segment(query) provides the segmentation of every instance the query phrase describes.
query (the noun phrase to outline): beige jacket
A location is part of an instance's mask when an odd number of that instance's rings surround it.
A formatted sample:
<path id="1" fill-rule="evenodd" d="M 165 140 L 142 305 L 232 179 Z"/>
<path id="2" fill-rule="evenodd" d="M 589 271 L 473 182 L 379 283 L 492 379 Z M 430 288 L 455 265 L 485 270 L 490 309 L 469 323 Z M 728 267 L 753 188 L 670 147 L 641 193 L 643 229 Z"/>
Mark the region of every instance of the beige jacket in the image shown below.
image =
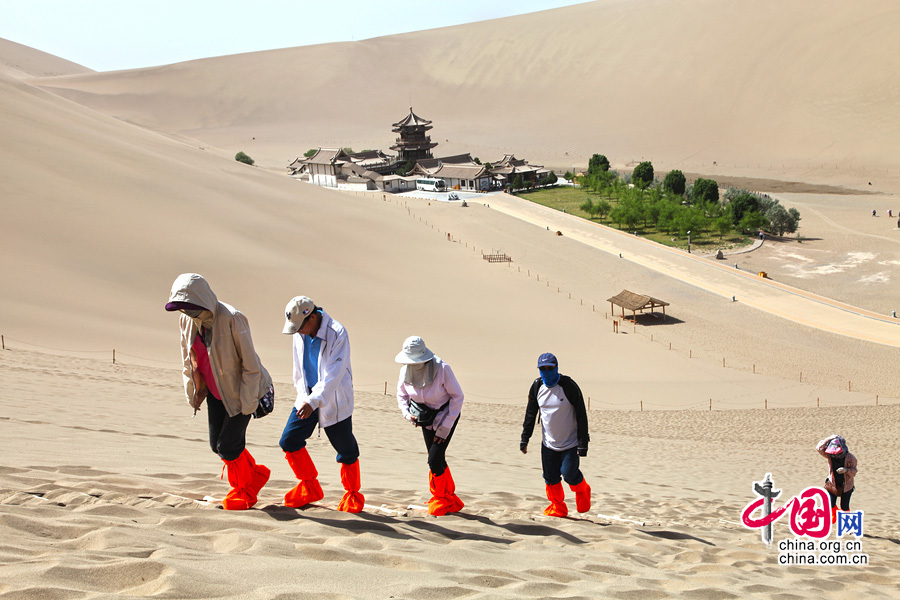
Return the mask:
<path id="1" fill-rule="evenodd" d="M 217 388 L 228 415 L 251 414 L 258 408 L 259 399 L 266 394 L 272 384 L 272 379 L 262 364 L 254 348 L 247 319 L 244 315 L 229 305 L 218 301 L 205 279 L 201 275 L 188 273 L 179 276 L 173 284 L 169 302 L 188 302 L 211 311 L 212 317 L 203 323 L 182 313 L 179 319 L 184 386 L 187 400 L 195 409 L 199 407 L 205 397 L 196 394 L 191 357 L 191 347 L 202 324 L 212 331 L 209 353 L 210 363 Z"/>

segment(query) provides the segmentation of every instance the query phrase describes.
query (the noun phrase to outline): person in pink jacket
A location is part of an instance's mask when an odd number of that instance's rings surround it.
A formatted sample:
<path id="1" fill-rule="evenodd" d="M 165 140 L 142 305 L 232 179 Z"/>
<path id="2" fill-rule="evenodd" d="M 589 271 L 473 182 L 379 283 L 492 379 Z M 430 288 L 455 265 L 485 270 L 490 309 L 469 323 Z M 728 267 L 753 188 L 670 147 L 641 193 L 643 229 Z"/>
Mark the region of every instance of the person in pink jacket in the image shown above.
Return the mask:
<path id="1" fill-rule="evenodd" d="M 401 351 L 395 358 L 396 362 L 402 364 L 397 387 L 398 405 L 405 419 L 415 426 L 421 428 L 428 455 L 429 473 L 429 486 L 432 497 L 429 502 L 429 514 L 440 515 L 457 512 L 463 508 L 464 504 L 455 493 L 455 484 L 446 461 L 446 450 L 458 423 L 464 398 L 464 394 L 450 366 L 429 350 L 421 337 L 413 336 L 405 340 Z"/>
<path id="2" fill-rule="evenodd" d="M 858 471 L 857 466 L 858 462 L 856 457 L 849 452 L 846 441 L 842 436 L 835 434 L 817 443 L 816 450 L 829 462 L 829 473 L 825 483 L 825 488 L 830 497 L 833 515 L 836 509 L 837 496 L 841 498 L 840 507 L 841 511 L 848 511 L 851 496 L 855 488 L 855 476 Z"/>

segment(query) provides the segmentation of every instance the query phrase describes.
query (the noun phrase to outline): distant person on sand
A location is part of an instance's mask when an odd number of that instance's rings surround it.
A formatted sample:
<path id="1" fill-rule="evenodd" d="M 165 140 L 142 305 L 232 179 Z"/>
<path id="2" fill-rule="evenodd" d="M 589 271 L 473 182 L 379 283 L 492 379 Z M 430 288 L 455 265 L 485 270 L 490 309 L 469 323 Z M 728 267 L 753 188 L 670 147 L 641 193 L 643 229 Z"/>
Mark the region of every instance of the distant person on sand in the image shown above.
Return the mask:
<path id="1" fill-rule="evenodd" d="M 428 503 L 428 514 L 441 515 L 457 512 L 465 506 L 455 493 L 455 484 L 445 458 L 447 448 L 458 423 L 464 398 L 462 389 L 449 365 L 429 350 L 421 337 L 413 336 L 405 340 L 401 349 L 394 361 L 402 365 L 397 386 L 398 405 L 405 419 L 414 426 L 421 427 L 428 456 L 429 474 L 429 488 L 432 496 Z"/>
<path id="2" fill-rule="evenodd" d="M 231 489 L 222 501 L 225 510 L 245 510 L 255 505 L 259 491 L 269 479 L 270 469 L 257 464 L 245 447 L 246 430 L 251 417 L 260 417 L 271 412 L 274 405 L 274 391 L 271 378 L 254 350 L 247 317 L 229 305 L 218 301 L 205 279 L 198 274 L 186 273 L 179 276 L 173 284 L 166 311 L 181 311 L 179 318 L 185 394 L 195 414 L 205 400 L 207 405 L 210 447 L 224 460 Z"/>
<path id="3" fill-rule="evenodd" d="M 817 451 L 829 462 L 829 473 L 825 483 L 825 489 L 829 494 L 833 515 L 836 508 L 836 502 L 838 495 L 840 498 L 840 510 L 845 511 L 849 510 L 850 498 L 855 488 L 854 478 L 857 473 L 857 458 L 849 452 L 846 441 L 843 437 L 835 434 L 819 442 L 816 447 Z"/>
<path id="4" fill-rule="evenodd" d="M 283 431 L 280 446 L 299 483 L 285 495 L 284 504 L 289 507 L 301 507 L 322 499 L 324 493 L 318 481 L 318 473 L 306 447 L 306 441 L 313 433 L 317 424 L 323 429 L 331 445 L 337 452 L 336 461 L 341 463 L 340 476 L 345 491 L 337 510 L 355 513 L 362 512 L 364 505 L 364 496 L 359 491 L 361 486 L 358 443 L 352 431 L 352 417 L 354 402 L 349 337 L 344 327 L 306 296 L 298 296 L 289 301 L 285 310 L 286 322 L 282 332 L 293 337 L 293 379 L 298 394 Z"/>
<path id="5" fill-rule="evenodd" d="M 539 377 L 531 384 L 519 450 L 526 454 L 529 441 L 534 429 L 536 418 L 540 415 L 542 430 L 541 458 L 547 498 L 552 503 L 543 511 L 547 516 L 565 517 L 568 513 L 562 479 L 575 491 L 577 511 L 581 513 L 589 511 L 591 506 L 591 489 L 580 470 L 580 458 L 587 455 L 589 439 L 587 414 L 581 390 L 571 377 L 559 374 L 557 357 L 550 353 L 543 353 L 538 360 Z"/>

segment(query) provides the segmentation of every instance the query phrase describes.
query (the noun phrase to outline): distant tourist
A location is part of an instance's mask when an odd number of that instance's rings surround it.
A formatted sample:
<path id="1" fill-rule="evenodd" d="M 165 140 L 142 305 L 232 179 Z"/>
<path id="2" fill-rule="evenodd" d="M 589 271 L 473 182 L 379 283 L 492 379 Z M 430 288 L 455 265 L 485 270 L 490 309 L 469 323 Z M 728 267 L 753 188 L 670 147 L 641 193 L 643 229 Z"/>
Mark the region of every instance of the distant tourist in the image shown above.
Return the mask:
<path id="1" fill-rule="evenodd" d="M 530 388 L 519 450 L 525 455 L 535 424 L 536 418 L 540 415 L 542 430 L 541 459 L 547 497 L 551 504 L 543 511 L 546 516 L 566 517 L 568 513 L 562 481 L 563 478 L 575 494 L 577 511 L 583 513 L 591 509 L 591 490 L 580 469 L 580 458 L 587 455 L 589 438 L 587 413 L 581 390 L 571 378 L 559 373 L 557 357 L 550 353 L 543 353 L 538 360 L 539 378 L 535 379 Z"/>
<path id="2" fill-rule="evenodd" d="M 341 463 L 340 476 L 345 491 L 337 510 L 356 513 L 364 509 L 364 496 L 360 492 L 359 446 L 352 430 L 352 417 L 354 402 L 349 338 L 344 327 L 306 296 L 297 296 L 289 301 L 285 310 L 286 322 L 282 333 L 292 336 L 293 377 L 297 395 L 279 443 L 299 483 L 285 495 L 284 502 L 287 507 L 301 507 L 322 499 L 324 493 L 318 481 L 318 473 L 306 447 L 306 441 L 313 433 L 317 424 L 323 429 L 330 443 L 337 453 L 336 460 Z"/>
<path id="3" fill-rule="evenodd" d="M 429 489 L 432 496 L 428 503 L 428 513 L 439 516 L 460 511 L 465 506 L 455 493 L 455 484 L 446 461 L 446 451 L 458 423 L 464 398 L 462 389 L 449 365 L 429 350 L 421 337 L 411 336 L 404 341 L 402 348 L 394 361 L 402 365 L 397 386 L 398 405 L 405 419 L 414 426 L 421 428 L 428 456 L 429 474 Z"/>
<path id="4" fill-rule="evenodd" d="M 872 216 L 875 217 L 876 215 L 876 211 L 874 208 L 872 211 Z"/>
<path id="5" fill-rule="evenodd" d="M 179 276 L 173 284 L 168 302 L 165 307 L 167 311 L 180 311 L 179 319 L 184 387 L 187 399 L 195 413 L 206 400 L 210 448 L 225 462 L 230 490 L 222 501 L 225 510 L 244 510 L 256 505 L 258 493 L 269 479 L 270 469 L 257 464 L 245 447 L 246 430 L 251 417 L 268 415 L 274 405 L 274 391 L 271 378 L 254 350 L 248 322 L 244 315 L 229 305 L 219 301 L 202 275 L 186 273 Z"/>
<path id="6" fill-rule="evenodd" d="M 849 510 L 850 498 L 855 488 L 854 478 L 857 473 L 857 458 L 849 452 L 845 439 L 839 435 L 832 435 L 819 442 L 816 447 L 817 451 L 828 460 L 829 468 L 829 473 L 825 483 L 825 488 L 829 495 L 833 514 L 836 509 L 836 501 L 840 496 L 840 509 L 844 511 Z"/>

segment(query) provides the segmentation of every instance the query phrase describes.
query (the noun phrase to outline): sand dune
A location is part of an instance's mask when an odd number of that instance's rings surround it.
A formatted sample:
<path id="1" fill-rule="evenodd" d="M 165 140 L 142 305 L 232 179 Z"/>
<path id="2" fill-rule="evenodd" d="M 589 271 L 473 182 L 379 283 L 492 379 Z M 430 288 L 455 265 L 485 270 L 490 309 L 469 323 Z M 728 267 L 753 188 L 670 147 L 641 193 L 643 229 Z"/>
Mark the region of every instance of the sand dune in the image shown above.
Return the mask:
<path id="1" fill-rule="evenodd" d="M 897 10 L 884 4 L 700 2 L 682 6 L 650 1 L 594 3 L 506 20 L 374 40 L 213 59 L 147 70 L 42 78 L 38 88 L 23 76 L 76 72 L 41 53 L 2 44 L 0 80 L 0 282 L 0 330 L 8 349 L 0 353 L 0 392 L 4 437 L 0 460 L 0 598 L 133 596 L 277 598 L 748 597 L 888 597 L 898 585 L 896 485 L 898 371 L 895 350 L 788 322 L 506 215 L 478 201 L 467 208 L 420 199 L 344 194 L 300 184 L 275 171 L 308 146 L 333 140 L 359 147 L 388 145 L 387 126 L 405 112 L 411 89 L 444 149 L 522 153 L 539 161 L 583 162 L 596 150 L 625 161 L 650 148 L 658 165 L 849 185 L 897 164 L 895 90 L 881 73 L 893 71 Z M 214 508 L 226 489 L 216 475 L 222 463 L 207 450 L 205 418 L 191 420 L 178 385 L 176 323 L 162 308 L 174 276 L 187 270 L 204 273 L 219 296 L 248 315 L 259 354 L 277 381 L 277 414 L 251 425 L 249 447 L 274 473 L 256 511 L 230 515 Z M 291 398 L 289 340 L 281 334 L 283 303 L 296 294 L 309 294 L 350 330 L 358 403 L 354 423 L 363 451 L 363 484 L 370 507 L 358 517 L 334 512 L 340 482 L 324 437 L 311 441 L 327 496 L 320 505 L 298 512 L 279 505 L 291 478 L 276 442 Z M 865 509 L 867 568 L 777 567 L 777 553 L 737 523 L 753 482 L 772 470 L 787 495 L 820 481 L 825 470 L 812 445 L 835 430 L 847 435 L 862 464 L 853 506 Z M 894 198 L 884 176 L 873 181 L 881 196 L 793 196 L 813 239 L 790 248 L 800 259 L 769 245 L 741 261 L 794 283 L 884 313 L 891 309 L 893 240 L 884 219 L 861 218 L 863 205 L 886 210 Z M 591 399 L 592 449 L 584 468 L 595 489 L 595 510 L 583 519 L 546 520 L 537 456 L 517 453 L 522 403 L 538 353 L 552 349 Z M 398 371 L 392 357 L 409 334 L 419 334 L 454 367 L 468 398 L 449 457 L 467 511 L 438 521 L 410 507 L 426 501 L 425 462 L 417 432 L 400 421 L 389 390 Z M 605 300 L 625 287 L 671 301 L 666 325 L 649 319 L 613 334 Z M 399 62 L 405 65 L 409 91 L 371 74 Z M 482 250 L 507 252 L 513 264 L 487 264 Z M 237 148 L 261 160 L 262 169 L 234 162 Z M 316 574 L 315 585 L 299 588 L 297 571 Z M 841 269 L 860 250 L 878 256 Z M 887 70 L 854 68 L 876 56 Z M 821 87 L 840 76 L 839 92 Z M 789 166 L 766 168 L 768 156 Z"/>
<path id="2" fill-rule="evenodd" d="M 896 109 L 900 89 L 890 75 L 900 68 L 900 9 L 890 3 L 799 0 L 785 3 L 706 0 L 687 3 L 602 0 L 569 7 L 485 22 L 354 42 L 312 46 L 202 60 L 148 69 L 40 80 L 40 84 L 86 105 L 157 130 L 194 137 L 233 152 L 242 149 L 270 167 L 281 168 L 306 149 L 320 145 L 387 148 L 393 141 L 389 125 L 403 116 L 409 103 L 435 123 L 434 139 L 445 154 L 469 150 L 484 160 L 496 160 L 509 151 L 563 169 L 585 164 L 592 153 L 601 151 L 619 164 L 649 158 L 660 168 L 706 173 L 838 182 L 859 187 L 872 180 L 883 191 L 897 192 L 900 124 Z"/>
<path id="3" fill-rule="evenodd" d="M 0 38 L 0 73 L 18 79 L 88 73 L 93 71 L 86 67 L 30 47 Z"/>
<path id="4" fill-rule="evenodd" d="M 545 518 L 538 457 L 517 452 L 522 407 L 478 405 L 467 408 L 447 456 L 466 508 L 458 515 L 433 519 L 410 507 L 426 501 L 426 466 L 419 433 L 402 422 L 393 398 L 371 393 L 359 394 L 354 422 L 362 450 L 363 489 L 369 509 L 357 516 L 334 511 L 341 489 L 326 438 L 311 438 L 310 452 L 318 464 L 326 499 L 301 511 L 280 506 L 280 495 L 292 484 L 289 469 L 274 443 L 288 405 L 277 405 L 275 414 L 249 426 L 250 449 L 274 471 L 256 509 L 242 514 L 220 511 L 204 497 L 221 498 L 227 487 L 214 476 L 221 463 L 206 446 L 203 414 L 192 420 L 187 407 L 170 401 L 180 390 L 170 371 L 11 351 L 0 354 L 6 389 L 12 392 L 4 419 L 5 442 L 21 450 L 22 457 L 0 466 L 0 598 L 85 598 L 103 595 L 245 598 L 519 598 L 523 597 L 698 598 L 766 597 L 795 598 L 891 597 L 900 580 L 900 561 L 895 550 L 899 533 L 895 499 L 898 407 L 860 410 L 848 421 L 844 410 L 669 412 L 591 412 L 594 444 L 583 469 L 595 492 L 592 512 L 566 519 Z M 770 469 L 785 495 L 794 495 L 824 473 L 823 462 L 812 447 L 819 435 L 841 422 L 858 455 L 866 457 L 866 484 L 861 471 L 855 502 L 865 507 L 867 567 L 780 567 L 777 550 L 763 545 L 757 533 L 736 524 L 750 496 L 750 484 Z M 52 398 L 27 400 L 36 371 L 51 385 L 70 388 L 66 404 L 58 407 Z M 775 524 L 775 540 L 791 536 L 786 524 Z M 87 404 L 95 411 L 90 420 L 79 419 Z M 763 458 L 758 441 L 769 437 Z"/>

